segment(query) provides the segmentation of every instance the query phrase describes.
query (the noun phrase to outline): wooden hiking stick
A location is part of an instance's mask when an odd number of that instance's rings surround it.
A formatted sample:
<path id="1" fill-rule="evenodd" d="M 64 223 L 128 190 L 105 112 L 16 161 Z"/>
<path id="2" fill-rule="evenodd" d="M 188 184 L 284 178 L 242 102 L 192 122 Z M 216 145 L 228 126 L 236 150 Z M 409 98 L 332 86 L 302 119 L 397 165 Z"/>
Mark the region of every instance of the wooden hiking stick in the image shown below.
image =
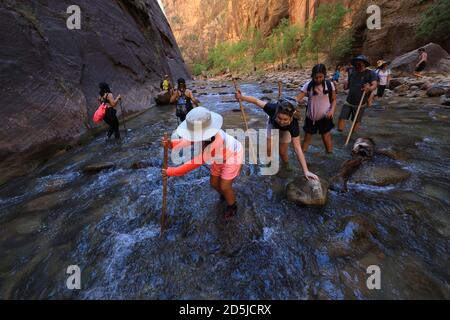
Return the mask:
<path id="1" fill-rule="evenodd" d="M 278 83 L 278 98 L 279 100 L 282 96 L 282 83 L 280 80 Z"/>
<path id="2" fill-rule="evenodd" d="M 125 121 L 125 117 L 123 108 L 122 103 L 122 99 L 120 99 L 120 105 L 122 117 L 123 125 L 125 132 L 125 134 L 127 134 L 127 130 Z"/>
<path id="3" fill-rule="evenodd" d="M 161 226 L 160 234 L 162 235 L 164 230 L 165 221 L 165 217 L 167 201 L 167 176 L 163 177 L 163 192 L 162 205 Z M 168 134 L 164 132 L 164 150 L 163 169 L 167 170 L 168 166 L 168 146 L 166 145 L 168 141 Z"/>
<path id="4" fill-rule="evenodd" d="M 242 102 L 239 98 L 238 100 L 239 104 L 240 104 L 240 108 L 242 116 L 245 126 L 246 131 L 248 132 L 249 129 L 246 116 L 245 110 L 243 106 Z M 254 164 L 257 164 L 257 160 L 253 147 L 253 145 L 250 138 L 249 139 L 249 147 L 251 155 L 252 155 Z M 236 93 L 238 90 L 237 83 L 235 78 L 233 78 L 233 82 L 235 89 Z"/>
<path id="5" fill-rule="evenodd" d="M 354 121 L 353 122 L 352 126 L 345 144 L 345 146 L 347 146 L 351 138 L 351 136 L 353 133 L 354 128 L 357 122 L 358 118 L 363 102 L 365 98 L 366 92 L 364 91 L 363 95 L 357 110 Z"/>

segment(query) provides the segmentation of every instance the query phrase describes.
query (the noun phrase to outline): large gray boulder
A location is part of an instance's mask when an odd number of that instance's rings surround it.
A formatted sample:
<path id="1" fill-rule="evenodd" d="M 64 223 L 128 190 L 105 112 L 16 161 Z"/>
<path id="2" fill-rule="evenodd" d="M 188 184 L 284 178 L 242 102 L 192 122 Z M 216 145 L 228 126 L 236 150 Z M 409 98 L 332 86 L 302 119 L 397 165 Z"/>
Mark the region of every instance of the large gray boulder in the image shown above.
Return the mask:
<path id="1" fill-rule="evenodd" d="M 428 61 L 427 68 L 424 70 L 428 72 L 432 72 L 445 73 L 450 72 L 450 56 L 448 52 L 438 45 L 433 43 L 430 43 L 424 46 L 428 55 Z M 404 72 L 410 73 L 414 71 L 418 62 L 419 53 L 418 49 L 414 50 L 396 58 L 392 61 L 390 65 L 391 69 Z"/>

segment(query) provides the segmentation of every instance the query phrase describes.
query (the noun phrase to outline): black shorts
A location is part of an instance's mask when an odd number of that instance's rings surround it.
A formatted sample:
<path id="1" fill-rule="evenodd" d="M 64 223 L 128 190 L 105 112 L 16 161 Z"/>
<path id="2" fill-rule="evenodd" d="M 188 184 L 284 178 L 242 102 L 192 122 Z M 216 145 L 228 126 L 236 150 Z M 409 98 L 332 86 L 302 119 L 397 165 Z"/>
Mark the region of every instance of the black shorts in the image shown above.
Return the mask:
<path id="1" fill-rule="evenodd" d="M 303 128 L 306 134 L 316 134 L 318 131 L 320 135 L 323 135 L 331 131 L 334 127 L 335 126 L 332 119 L 324 118 L 320 120 L 313 122 L 310 118 L 306 117 L 305 122 L 305 124 Z"/>
<path id="2" fill-rule="evenodd" d="M 426 62 L 421 62 L 423 63 L 420 63 L 418 67 L 417 67 L 415 71 L 418 72 L 419 72 L 423 71 L 426 67 Z"/>
<path id="3" fill-rule="evenodd" d="M 387 86 L 385 85 L 380 85 L 378 86 L 377 97 L 381 98 L 383 97 Z"/>

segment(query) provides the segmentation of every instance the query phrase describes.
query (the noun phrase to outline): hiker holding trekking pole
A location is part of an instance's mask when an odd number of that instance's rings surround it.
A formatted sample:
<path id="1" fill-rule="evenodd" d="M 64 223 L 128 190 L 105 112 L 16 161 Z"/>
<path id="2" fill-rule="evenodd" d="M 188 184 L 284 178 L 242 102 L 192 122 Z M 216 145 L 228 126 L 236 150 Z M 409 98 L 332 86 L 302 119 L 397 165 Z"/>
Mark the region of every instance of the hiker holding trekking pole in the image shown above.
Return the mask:
<path id="1" fill-rule="evenodd" d="M 378 83 L 378 78 L 375 72 L 368 69 L 370 63 L 367 57 L 363 55 L 355 57 L 351 62 L 354 68 L 350 75 L 348 80 L 344 84 L 344 90 L 349 90 L 347 98 L 340 115 L 338 125 L 338 131 L 343 132 L 346 120 L 352 120 L 354 125 L 354 129 L 352 133 L 358 131 L 371 93 L 377 89 Z"/>

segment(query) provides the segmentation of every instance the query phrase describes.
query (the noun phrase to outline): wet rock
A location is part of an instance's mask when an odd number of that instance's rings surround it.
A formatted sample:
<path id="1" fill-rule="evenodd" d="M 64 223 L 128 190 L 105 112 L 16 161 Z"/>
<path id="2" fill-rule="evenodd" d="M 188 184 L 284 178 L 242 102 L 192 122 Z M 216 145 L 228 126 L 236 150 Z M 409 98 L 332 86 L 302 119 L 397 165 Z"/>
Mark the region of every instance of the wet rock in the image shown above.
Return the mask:
<path id="1" fill-rule="evenodd" d="M 399 79 L 392 79 L 389 84 L 389 90 L 393 90 L 403 84 L 403 83 L 404 82 Z"/>
<path id="2" fill-rule="evenodd" d="M 400 183 L 406 180 L 410 177 L 411 173 L 403 169 L 398 166 L 392 165 L 382 165 L 368 164 L 363 166 L 351 177 L 350 182 L 359 184 L 363 184 L 377 186 L 386 186 Z"/>
<path id="3" fill-rule="evenodd" d="M 288 83 L 286 86 L 286 88 L 291 89 L 297 89 L 298 87 L 299 86 L 292 83 Z"/>
<path id="4" fill-rule="evenodd" d="M 168 91 L 163 91 L 165 92 L 160 92 L 155 98 L 155 102 L 159 105 L 165 105 L 170 104 L 170 92 Z"/>
<path id="5" fill-rule="evenodd" d="M 415 91 L 419 90 L 420 88 L 418 86 L 414 85 L 410 87 L 410 90 Z"/>
<path id="6" fill-rule="evenodd" d="M 438 86 L 433 86 L 427 90 L 427 95 L 430 97 L 439 97 L 446 94 L 446 89 L 442 87 Z"/>
<path id="7" fill-rule="evenodd" d="M 403 151 L 391 148 L 383 148 L 376 151 L 376 154 L 388 157 L 394 160 L 401 160 L 403 161 L 409 159 L 409 156 Z"/>
<path id="8" fill-rule="evenodd" d="M 93 164 L 85 166 L 82 170 L 83 173 L 92 174 L 94 174 L 100 172 L 104 170 L 108 170 L 109 169 L 114 168 L 115 164 L 110 162 L 105 162 L 101 163 Z"/>
<path id="9" fill-rule="evenodd" d="M 377 246 L 375 244 L 372 240 L 378 235 L 376 227 L 368 218 L 361 216 L 349 216 L 344 218 L 338 222 L 338 233 L 331 237 L 331 240 L 328 249 L 329 254 L 334 257 L 355 256 L 360 256 L 365 254 Z"/>
<path id="10" fill-rule="evenodd" d="M 37 216 L 31 216 L 27 215 L 27 216 L 16 219 L 13 223 L 14 223 L 16 232 L 20 234 L 28 234 L 36 232 L 38 232 L 41 227 L 42 223 L 41 221 L 41 217 Z"/>
<path id="11" fill-rule="evenodd" d="M 428 81 L 426 82 L 421 86 L 421 90 L 423 90 L 427 91 L 432 87 L 432 83 Z"/>
<path id="12" fill-rule="evenodd" d="M 441 104 L 446 106 L 450 106 L 450 99 L 449 94 L 445 95 L 442 95 L 441 98 Z"/>
<path id="13" fill-rule="evenodd" d="M 49 210 L 57 206 L 58 204 L 63 203 L 68 199 L 69 199 L 73 196 L 71 191 L 65 191 L 61 192 L 57 192 L 46 195 L 41 196 L 27 203 L 24 207 L 24 211 L 32 211 Z"/>
<path id="14" fill-rule="evenodd" d="M 273 90 L 267 89 L 265 89 L 263 90 L 262 91 L 263 94 L 268 94 L 273 93 Z"/>
<path id="15" fill-rule="evenodd" d="M 272 100 L 270 97 L 264 96 L 259 99 L 263 101 L 268 101 L 268 102 Z"/>
<path id="16" fill-rule="evenodd" d="M 160 159 L 149 159 L 151 160 L 146 160 L 134 162 L 130 167 L 130 169 L 136 170 L 143 169 L 151 167 L 155 167 L 162 168 L 162 160 Z"/>
<path id="17" fill-rule="evenodd" d="M 320 182 L 316 181 L 309 181 L 302 177 L 296 179 L 287 185 L 287 190 L 286 192 L 288 200 L 304 206 L 323 206 L 326 204 L 328 191 L 328 187 L 327 183 L 322 180 Z"/>
<path id="18" fill-rule="evenodd" d="M 406 94 L 407 91 L 408 93 L 409 87 L 407 84 L 403 84 L 394 88 L 394 92 L 397 94 Z"/>

